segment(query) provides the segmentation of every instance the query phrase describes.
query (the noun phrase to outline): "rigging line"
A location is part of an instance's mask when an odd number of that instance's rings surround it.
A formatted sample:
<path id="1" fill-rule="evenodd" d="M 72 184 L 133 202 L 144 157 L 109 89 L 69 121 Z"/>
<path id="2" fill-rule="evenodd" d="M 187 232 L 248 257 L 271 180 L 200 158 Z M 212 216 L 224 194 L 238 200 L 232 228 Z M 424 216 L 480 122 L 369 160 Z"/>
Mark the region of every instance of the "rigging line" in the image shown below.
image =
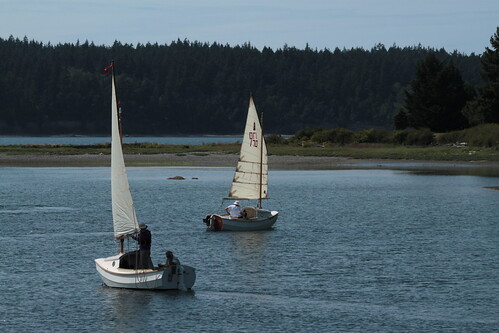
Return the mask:
<path id="1" fill-rule="evenodd" d="M 233 183 L 236 184 L 245 185 L 251 188 L 258 186 L 260 184 L 256 184 L 252 182 L 251 183 L 247 182 L 234 181 Z M 267 183 L 263 183 L 264 186 L 268 186 L 268 184 Z"/>
<path id="2" fill-rule="evenodd" d="M 246 184 L 259 185 L 254 183 L 255 182 L 246 182 L 240 181 L 237 179 L 238 180 L 233 180 L 233 183 Z M 267 183 L 262 183 L 265 184 Z"/>
<path id="3" fill-rule="evenodd" d="M 244 160 L 239 160 L 238 163 L 242 163 L 253 164 L 260 165 L 260 163 L 259 162 L 255 162 Z M 268 163 L 264 162 L 263 161 L 262 165 L 268 165 Z"/>
<path id="4" fill-rule="evenodd" d="M 221 209 L 224 205 L 224 201 L 226 201 L 222 198 L 219 209 Z"/>
<path id="5" fill-rule="evenodd" d="M 135 268 L 135 274 L 134 276 L 136 288 L 140 286 L 140 284 L 145 284 L 146 289 L 152 289 L 154 286 L 154 281 L 148 281 L 147 274 L 149 273 L 145 272 L 145 267 L 140 268 L 141 272 L 139 272 L 139 264 L 138 266 L 140 255 L 140 251 L 139 247 L 138 242 L 134 242 L 135 244 L 136 259 Z M 144 263 L 141 264 L 144 265 Z M 154 266 L 153 269 L 154 271 Z"/>
<path id="6" fill-rule="evenodd" d="M 240 173 L 244 174 L 260 176 L 260 173 L 259 172 L 245 171 L 236 171 L 236 174 Z"/>
<path id="7" fill-rule="evenodd" d="M 138 247 L 138 242 L 135 241 L 135 263 L 134 268 L 135 272 L 134 277 L 136 287 L 138 287 L 142 281 L 144 279 L 141 279 L 139 272 L 139 263 L 140 251 Z"/>

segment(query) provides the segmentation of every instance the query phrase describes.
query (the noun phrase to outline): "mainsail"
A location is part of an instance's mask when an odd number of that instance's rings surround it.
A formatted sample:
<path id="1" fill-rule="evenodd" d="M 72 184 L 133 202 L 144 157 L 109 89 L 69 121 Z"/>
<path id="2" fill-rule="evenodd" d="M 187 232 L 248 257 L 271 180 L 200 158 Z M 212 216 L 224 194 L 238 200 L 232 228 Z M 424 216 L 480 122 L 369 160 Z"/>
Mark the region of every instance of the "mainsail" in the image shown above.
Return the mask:
<path id="1" fill-rule="evenodd" d="M 139 229 L 134 207 L 129 187 L 128 179 L 125 167 L 121 141 L 118 118 L 118 106 L 116 92 L 114 72 L 113 67 L 112 84 L 112 132 L 111 155 L 111 178 L 112 200 L 112 207 L 114 230 L 114 234 L 115 238 L 128 234 L 134 233 Z"/>
<path id="2" fill-rule="evenodd" d="M 268 197 L 267 193 L 268 183 L 267 149 L 255 106 L 252 98 L 250 98 L 245 130 L 241 148 L 240 155 L 231 187 L 229 193 L 229 197 L 233 198 L 254 200 L 255 199 L 265 199 Z"/>

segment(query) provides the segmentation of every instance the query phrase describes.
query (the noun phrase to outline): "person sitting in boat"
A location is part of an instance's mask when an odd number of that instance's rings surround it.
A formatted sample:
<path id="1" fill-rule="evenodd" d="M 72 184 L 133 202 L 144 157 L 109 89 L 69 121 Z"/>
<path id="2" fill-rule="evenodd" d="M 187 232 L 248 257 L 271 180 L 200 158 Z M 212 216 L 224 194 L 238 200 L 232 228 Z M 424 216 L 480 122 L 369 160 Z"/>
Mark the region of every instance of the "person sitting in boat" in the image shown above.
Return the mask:
<path id="1" fill-rule="evenodd" d="M 166 254 L 166 265 L 163 266 L 168 268 L 170 268 L 168 275 L 168 281 L 172 281 L 173 275 L 178 273 L 180 278 L 183 269 L 180 265 L 180 263 L 179 259 L 174 256 L 172 252 L 173 251 L 167 251 Z"/>
<path id="2" fill-rule="evenodd" d="M 178 258 L 173 255 L 172 251 L 167 251 L 166 254 L 166 260 L 167 266 L 174 266 L 172 265 L 180 266 L 180 262 Z"/>
<path id="3" fill-rule="evenodd" d="M 143 223 L 139 224 L 140 231 L 137 236 L 132 236 L 133 239 L 137 240 L 139 247 L 139 262 L 137 268 L 146 269 L 152 269 L 153 265 L 150 256 L 150 251 L 152 239 L 151 232 L 147 229 L 147 225 Z"/>
<path id="4" fill-rule="evenodd" d="M 239 201 L 234 201 L 234 203 L 225 208 L 226 212 L 230 215 L 231 218 L 242 218 L 243 216 L 241 207 Z"/>
<path id="5" fill-rule="evenodd" d="M 159 267 L 172 267 L 173 271 L 174 270 L 176 266 L 180 266 L 180 262 L 178 258 L 173 255 L 172 251 L 166 251 L 165 256 L 166 254 L 166 263 L 164 264 L 159 264 Z"/>

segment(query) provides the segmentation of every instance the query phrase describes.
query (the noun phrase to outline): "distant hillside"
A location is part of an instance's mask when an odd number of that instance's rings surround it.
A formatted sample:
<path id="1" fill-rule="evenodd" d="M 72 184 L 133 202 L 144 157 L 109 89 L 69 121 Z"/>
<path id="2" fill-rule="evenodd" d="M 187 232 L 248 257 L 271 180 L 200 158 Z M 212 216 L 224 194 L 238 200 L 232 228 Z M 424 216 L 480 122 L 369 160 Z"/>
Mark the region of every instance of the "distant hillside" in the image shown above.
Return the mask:
<path id="1" fill-rule="evenodd" d="M 403 90 L 407 88 L 414 75 L 416 64 L 433 50 L 441 60 L 452 60 L 468 85 L 480 84 L 480 55 L 467 55 L 418 47 L 401 48 L 396 46 L 386 48 L 382 44 L 370 49 L 301 50 L 291 47 L 275 50 L 266 47 L 261 51 L 249 45 L 232 47 L 219 44 L 207 44 L 179 40 L 168 45 L 149 44 L 129 45 L 116 42 L 111 47 L 97 46 L 90 42 L 71 44 L 47 45 L 34 41 L 11 38 L 0 40 L 0 134 L 36 135 L 45 134 L 108 134 L 110 130 L 110 77 L 103 75 L 103 68 L 115 60 L 116 64 L 118 93 L 124 109 L 124 133 L 152 135 L 197 134 L 240 134 L 244 126 L 249 96 L 253 94 L 258 111 L 264 111 L 264 126 L 267 133 L 292 133 L 307 127 L 342 127 L 355 130 L 366 128 L 392 128 L 392 119 L 404 97 Z"/>

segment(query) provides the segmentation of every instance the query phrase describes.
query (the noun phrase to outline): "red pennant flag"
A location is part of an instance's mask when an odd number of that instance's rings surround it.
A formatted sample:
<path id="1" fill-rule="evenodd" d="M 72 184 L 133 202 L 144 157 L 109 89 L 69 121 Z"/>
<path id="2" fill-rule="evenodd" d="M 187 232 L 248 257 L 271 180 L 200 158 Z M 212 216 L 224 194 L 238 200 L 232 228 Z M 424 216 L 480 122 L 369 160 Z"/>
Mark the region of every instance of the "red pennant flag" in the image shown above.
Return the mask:
<path id="1" fill-rule="evenodd" d="M 113 66 L 113 64 L 110 65 L 104 68 L 104 74 L 107 74 L 105 75 L 109 74 L 110 67 L 111 69 Z"/>

